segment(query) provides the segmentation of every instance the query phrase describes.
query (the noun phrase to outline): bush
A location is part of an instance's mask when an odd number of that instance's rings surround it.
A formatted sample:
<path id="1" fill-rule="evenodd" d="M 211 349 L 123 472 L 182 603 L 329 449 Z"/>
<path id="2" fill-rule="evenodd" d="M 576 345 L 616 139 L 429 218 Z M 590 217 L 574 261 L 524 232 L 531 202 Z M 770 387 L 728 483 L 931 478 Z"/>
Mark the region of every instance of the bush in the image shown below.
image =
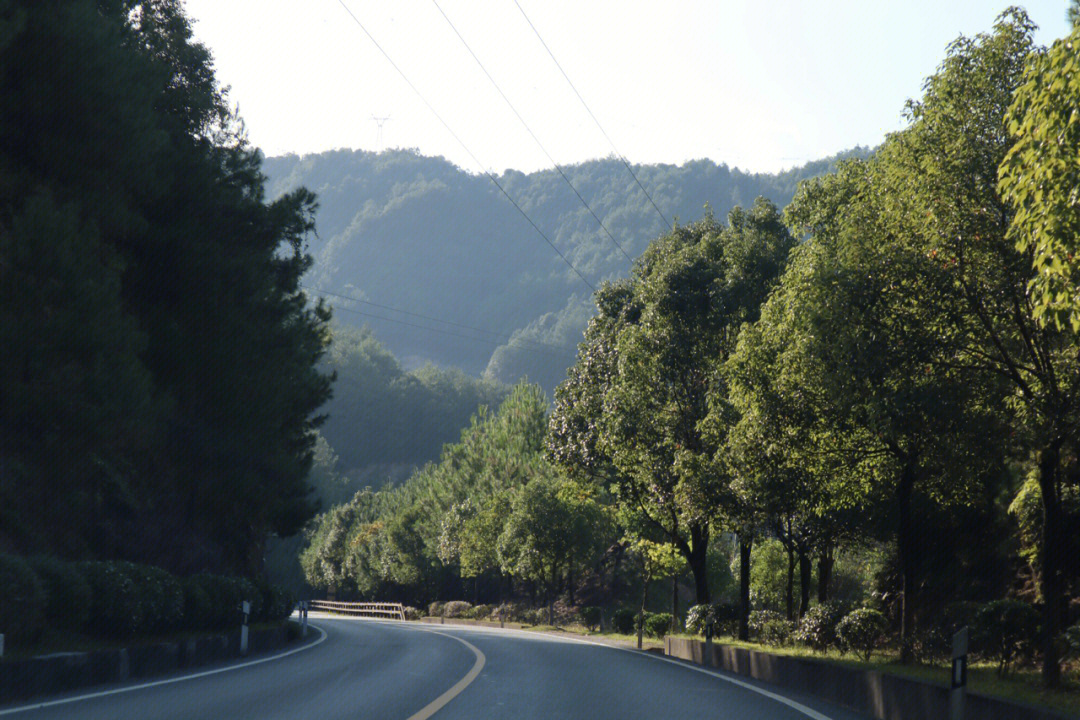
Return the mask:
<path id="1" fill-rule="evenodd" d="M 487 619 L 491 615 L 493 608 L 489 605 L 483 604 L 479 604 L 471 608 L 468 616 L 475 619 Z"/>
<path id="2" fill-rule="evenodd" d="M 578 607 L 569 604 L 561 599 L 557 599 L 552 605 L 552 619 L 554 626 L 563 627 L 574 624 L 579 619 L 579 611 Z"/>
<path id="3" fill-rule="evenodd" d="M 292 592 L 282 587 L 266 582 L 256 583 L 261 597 L 260 613 L 253 618 L 259 622 L 280 622 L 291 615 L 296 604 L 296 599 Z"/>
<path id="4" fill-rule="evenodd" d="M 141 630 L 144 623 L 143 612 L 144 604 L 134 580 L 123 569 L 121 564 L 112 562 L 85 562 L 77 565 L 90 586 L 93 598 L 89 622 L 89 627 L 93 628 L 95 633 L 113 637 L 126 637 L 135 634 Z"/>
<path id="5" fill-rule="evenodd" d="M 0 629 L 13 643 L 36 640 L 44 626 L 44 622 L 48 605 L 48 598 L 40 580 L 28 563 L 20 557 L 0 553 Z"/>
<path id="6" fill-rule="evenodd" d="M 237 626 L 242 622 L 241 603 L 246 593 L 253 592 L 248 586 L 250 582 L 231 577 L 209 574 L 201 574 L 190 577 L 190 580 L 198 585 L 207 598 L 208 604 L 201 623 L 188 625 L 193 629 L 223 629 Z"/>
<path id="7" fill-rule="evenodd" d="M 586 606 L 581 609 L 579 614 L 583 624 L 588 630 L 592 631 L 598 629 L 601 621 L 602 612 L 600 607 L 593 606 Z"/>
<path id="8" fill-rule="evenodd" d="M 737 633 L 737 629 L 739 617 L 739 608 L 738 604 L 732 603 L 718 603 L 713 606 L 714 624 L 714 633 L 718 635 L 724 635 L 734 637 Z"/>
<path id="9" fill-rule="evenodd" d="M 751 612 L 747 622 L 751 632 L 758 641 L 768 645 L 779 646 L 785 645 L 790 641 L 795 625 L 782 614 L 774 611 L 764 610 Z"/>
<path id="10" fill-rule="evenodd" d="M 884 637 L 886 628 L 886 620 L 883 614 L 875 610 L 867 608 L 861 608 L 853 611 L 844 617 L 836 626 L 836 633 L 842 647 L 856 652 L 864 656 L 865 660 L 869 661 L 873 650 L 879 646 Z"/>
<path id="11" fill-rule="evenodd" d="M 1067 656 L 1071 658 L 1080 658 L 1080 623 L 1069 628 L 1065 631 L 1066 651 Z"/>
<path id="12" fill-rule="evenodd" d="M 1005 675 L 1011 663 L 1018 657 L 1030 654 L 1033 648 L 1032 644 L 1038 633 L 1039 613 L 1030 605 L 1019 600 L 1005 599 L 987 603 L 976 614 L 972 629 L 973 643 L 981 656 L 998 661 L 998 676 Z"/>
<path id="13" fill-rule="evenodd" d="M 86 629 L 90 614 L 93 598 L 91 589 L 85 578 L 75 565 L 49 556 L 35 556 L 27 560 L 31 568 L 40 580 L 46 596 L 45 619 L 49 626 L 59 629 L 81 631 Z"/>
<path id="14" fill-rule="evenodd" d="M 547 616 L 547 611 L 543 608 L 527 608 L 522 610 L 519 616 L 524 624 L 535 625 L 541 625 L 546 624 Z"/>
<path id="15" fill-rule="evenodd" d="M 403 606 L 403 612 L 405 616 L 406 620 L 413 621 L 420 620 L 422 616 L 421 610 L 411 606 Z"/>
<path id="16" fill-rule="evenodd" d="M 919 630 L 914 639 L 914 651 L 920 659 L 933 661 L 948 660 L 951 656 L 954 634 L 965 626 L 972 626 L 976 615 L 981 606 L 977 603 L 969 602 L 957 602 L 946 605 L 939 613 L 935 613 L 926 626 Z"/>
<path id="17" fill-rule="evenodd" d="M 140 603 L 140 621 L 133 632 L 138 633 L 151 633 L 166 632 L 179 628 L 183 619 L 185 599 L 182 584 L 171 575 L 162 569 L 150 566 L 118 561 L 115 566 L 131 579 Z"/>
<path id="18" fill-rule="evenodd" d="M 522 606 L 514 603 L 502 603 L 493 610 L 491 618 L 505 622 L 516 621 L 521 619 L 523 610 Z"/>
<path id="19" fill-rule="evenodd" d="M 443 616 L 447 618 L 463 618 L 468 617 L 468 613 L 472 609 L 472 605 L 465 601 L 451 601 L 446 603 L 443 609 Z"/>
<path id="20" fill-rule="evenodd" d="M 436 601 L 429 604 L 428 609 L 428 617 L 442 617 L 444 606 L 445 604 L 442 602 Z"/>
<path id="21" fill-rule="evenodd" d="M 836 626 L 844 613 L 840 607 L 830 603 L 822 605 L 817 605 L 810 608 L 800 621 L 798 627 L 794 634 L 794 639 L 810 648 L 816 652 L 825 652 L 829 648 L 837 645 Z"/>
<path id="22" fill-rule="evenodd" d="M 673 620 L 673 616 L 669 613 L 648 613 L 644 622 L 644 631 L 648 636 L 656 638 L 662 638 L 669 633 Z"/>
<path id="23" fill-rule="evenodd" d="M 613 627 L 617 633 L 629 635 L 635 633 L 636 621 L 636 613 L 632 610 L 625 608 L 620 608 L 615 611 L 613 618 Z"/>
<path id="24" fill-rule="evenodd" d="M 688 609 L 687 615 L 686 626 L 687 630 L 694 634 L 705 635 L 709 626 L 712 626 L 715 633 L 715 609 L 713 605 L 705 604 L 697 604 Z"/>
<path id="25" fill-rule="evenodd" d="M 199 576 L 193 576 L 182 579 L 181 583 L 184 595 L 184 627 L 191 630 L 207 629 L 214 626 L 216 609 Z"/>

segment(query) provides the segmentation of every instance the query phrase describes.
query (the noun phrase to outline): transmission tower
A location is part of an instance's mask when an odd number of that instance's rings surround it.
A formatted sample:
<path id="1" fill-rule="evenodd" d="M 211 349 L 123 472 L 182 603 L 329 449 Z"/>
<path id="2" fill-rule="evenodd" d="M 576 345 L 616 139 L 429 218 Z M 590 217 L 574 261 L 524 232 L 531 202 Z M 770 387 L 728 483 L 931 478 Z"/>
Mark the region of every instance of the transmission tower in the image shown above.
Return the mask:
<path id="1" fill-rule="evenodd" d="M 373 115 L 372 118 L 375 122 L 377 126 L 377 151 L 381 151 L 382 147 L 383 130 L 385 123 L 391 119 L 391 116 L 381 117 L 377 117 Z"/>

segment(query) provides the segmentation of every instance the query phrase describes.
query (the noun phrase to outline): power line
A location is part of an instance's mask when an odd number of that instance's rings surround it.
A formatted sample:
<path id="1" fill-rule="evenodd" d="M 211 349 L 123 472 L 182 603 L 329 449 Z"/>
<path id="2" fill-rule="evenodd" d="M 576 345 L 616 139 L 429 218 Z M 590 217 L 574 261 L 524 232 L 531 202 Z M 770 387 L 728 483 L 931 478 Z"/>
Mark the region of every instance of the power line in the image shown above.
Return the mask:
<path id="1" fill-rule="evenodd" d="M 666 227 L 671 227 L 671 225 L 656 204 L 652 197 L 644 187 L 638 177 L 625 157 L 619 151 L 611 139 L 574 85 L 561 65 L 517 0 L 513 0 L 515 4 L 545 49 L 568 83 L 581 103 L 609 143 L 616 154 L 630 173 L 641 190 L 649 200 L 654 209 L 663 221 Z"/>
<path id="2" fill-rule="evenodd" d="M 595 293 L 597 289 L 573 265 L 531 218 L 509 194 L 490 171 L 484 166 L 455 132 L 420 92 L 345 3 L 344 0 L 337 0 L 340 4 L 359 27 L 407 84 L 464 150 L 488 178 L 511 203 L 570 269 Z"/>
<path id="3" fill-rule="evenodd" d="M 490 335 L 510 343 L 517 342 L 528 343 L 537 347 L 537 349 L 549 348 L 570 353 L 576 355 L 577 349 L 569 346 L 528 339 L 507 334 L 475 327 L 381 304 L 321 288 L 301 285 L 304 289 L 321 294 L 368 305 L 381 309 L 435 322 Z M 344 311 L 361 312 L 348 308 L 336 308 Z M 379 317 L 380 319 L 398 322 L 392 319 Z M 429 328 L 435 331 L 441 331 L 435 328 Z M 417 328 L 425 326 L 412 325 Z"/>
<path id="4" fill-rule="evenodd" d="M 509 107 L 548 159 L 554 166 L 581 203 L 628 261 L 632 261 L 632 259 L 585 200 L 569 178 L 560 164 L 553 158 L 489 72 L 452 22 L 436 0 L 432 0 L 433 3 L 458 38 Z"/>

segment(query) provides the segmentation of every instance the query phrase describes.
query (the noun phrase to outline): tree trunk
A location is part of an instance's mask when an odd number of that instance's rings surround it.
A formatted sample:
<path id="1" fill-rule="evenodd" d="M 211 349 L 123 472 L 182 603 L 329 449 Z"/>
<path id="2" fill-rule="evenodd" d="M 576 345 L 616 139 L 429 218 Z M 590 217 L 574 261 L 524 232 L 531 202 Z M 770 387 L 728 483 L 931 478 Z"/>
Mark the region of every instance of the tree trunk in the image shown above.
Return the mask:
<path id="1" fill-rule="evenodd" d="M 1064 585 L 1061 575 L 1060 549 L 1063 518 L 1058 484 L 1060 441 L 1056 441 L 1042 451 L 1039 461 L 1039 483 L 1042 496 L 1043 516 L 1043 528 L 1040 551 L 1042 570 L 1040 580 L 1040 589 L 1043 599 L 1043 655 L 1042 678 L 1045 685 L 1050 688 L 1058 688 L 1061 679 L 1059 637 L 1062 631 L 1063 589 Z"/>
<path id="2" fill-rule="evenodd" d="M 642 593 L 641 604 L 636 623 L 637 637 L 637 649 L 642 649 L 644 617 L 645 609 L 647 598 L 648 588 L 651 581 L 651 573 L 646 572 L 644 578 Z"/>
<path id="3" fill-rule="evenodd" d="M 799 617 L 802 618 L 809 609 L 811 577 L 812 566 L 810 557 L 805 549 L 800 549 L 798 555 L 800 575 L 800 598 Z"/>
<path id="4" fill-rule="evenodd" d="M 794 597 L 793 588 L 795 564 L 795 556 L 794 551 L 789 542 L 786 548 L 788 564 L 787 567 L 786 590 L 786 616 L 789 621 L 794 620 Z"/>
<path id="5" fill-rule="evenodd" d="M 913 641 L 915 600 L 914 595 L 914 567 L 913 530 L 911 514 L 911 499 L 915 477 L 915 473 L 911 463 L 907 461 L 902 470 L 897 492 L 898 512 L 899 517 L 898 538 L 899 561 L 901 574 L 901 631 L 900 635 L 901 653 L 900 659 L 902 664 L 910 664 L 913 660 Z"/>
<path id="6" fill-rule="evenodd" d="M 738 639 L 745 641 L 749 640 L 748 618 L 750 610 L 750 560 L 752 545 L 752 537 L 739 535 L 740 561 L 740 587 L 739 608 Z"/>
<path id="7" fill-rule="evenodd" d="M 676 633 L 679 626 L 678 604 L 679 602 L 678 575 L 672 575 L 672 599 L 671 612 L 672 618 L 671 631 Z"/>
<path id="8" fill-rule="evenodd" d="M 696 604 L 706 604 L 710 602 L 710 597 L 707 574 L 707 549 L 709 534 L 707 525 L 694 525 L 690 527 L 691 535 L 690 555 L 687 559 L 694 577 L 696 600 Z"/>
<path id="9" fill-rule="evenodd" d="M 835 560 L 833 556 L 833 546 L 827 545 L 822 549 L 818 564 L 819 573 L 818 582 L 818 600 L 820 604 L 826 603 L 829 598 L 829 589 L 833 567 Z"/>

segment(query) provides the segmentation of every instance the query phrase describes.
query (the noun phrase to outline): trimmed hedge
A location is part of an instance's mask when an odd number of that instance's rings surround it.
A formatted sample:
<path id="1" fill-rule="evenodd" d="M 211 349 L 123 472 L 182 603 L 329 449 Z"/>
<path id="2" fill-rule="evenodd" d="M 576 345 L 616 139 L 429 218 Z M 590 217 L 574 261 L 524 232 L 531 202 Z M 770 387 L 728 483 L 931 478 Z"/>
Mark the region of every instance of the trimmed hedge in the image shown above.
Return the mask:
<path id="1" fill-rule="evenodd" d="M 28 563 L 20 557 L 0 553 L 0 631 L 14 643 L 35 640 L 43 629 L 48 599 L 41 582 Z"/>
<path id="2" fill-rule="evenodd" d="M 662 638 L 669 633 L 673 622 L 673 616 L 669 613 L 646 613 L 644 621 L 644 633 L 650 637 L 657 638 Z"/>
<path id="3" fill-rule="evenodd" d="M 111 638 L 118 638 L 169 633 L 183 629 L 193 631 L 216 630 L 236 627 L 242 620 L 241 601 L 251 601 L 250 622 L 277 622 L 288 618 L 295 605 L 295 598 L 288 591 L 264 582 L 255 583 L 245 578 L 203 574 L 181 579 L 158 567 L 122 561 L 66 562 L 47 556 L 35 556 L 28 560 L 0 553 L 0 629 L 13 644 L 36 640 L 45 627 Z"/>
<path id="4" fill-rule="evenodd" d="M 91 588 L 84 576 L 74 564 L 64 562 L 52 557 L 39 555 L 28 558 L 28 563 L 41 582 L 46 594 L 45 620 L 48 626 L 65 630 L 82 631 L 87 629 L 91 614 L 91 608 L 93 597 Z"/>

